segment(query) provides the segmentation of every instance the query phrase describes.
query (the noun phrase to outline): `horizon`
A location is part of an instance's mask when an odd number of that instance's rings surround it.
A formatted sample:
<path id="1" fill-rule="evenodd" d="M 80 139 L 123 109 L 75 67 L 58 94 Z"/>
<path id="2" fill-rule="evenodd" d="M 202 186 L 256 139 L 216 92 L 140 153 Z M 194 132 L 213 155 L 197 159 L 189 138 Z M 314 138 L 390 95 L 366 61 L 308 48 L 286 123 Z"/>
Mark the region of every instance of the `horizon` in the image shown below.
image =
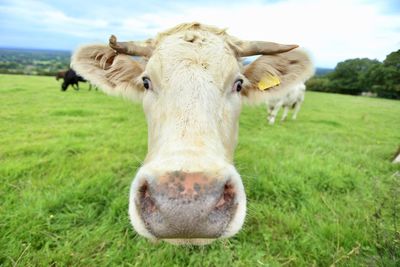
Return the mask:
<path id="1" fill-rule="evenodd" d="M 61 52 L 65 52 L 70 53 L 72 54 L 74 50 L 63 50 L 55 48 L 38 48 L 20 47 L 4 47 L 0 46 L 0 50 L 31 50 L 42 51 Z M 315 69 L 318 70 L 334 70 L 339 62 L 337 62 L 335 66 L 331 67 L 327 67 L 315 65 Z M 250 57 L 246 57 L 248 58 L 252 61 L 255 59 L 252 59 L 259 56 L 252 56 Z M 374 59 L 368 58 L 372 60 L 376 60 L 378 59 Z"/>
<path id="2" fill-rule="evenodd" d="M 10 47 L 0 46 L 0 49 L 7 50 L 14 50 L 12 49 L 19 50 L 36 50 L 49 51 L 64 52 L 68 52 L 72 53 L 74 51 L 72 50 L 65 49 L 49 48 L 43 48 L 25 47 Z"/>
<path id="3" fill-rule="evenodd" d="M 83 2 L 71 0 L 66 3 L 55 3 L 49 0 L 36 1 L 30 0 L 11 1 L 3 0 L 0 4 L 0 47 L 9 48 L 67 51 L 71 52 L 80 45 L 91 43 L 107 43 L 109 35 L 114 34 L 121 40 L 141 40 L 150 38 L 159 32 L 185 21 L 196 21 L 228 29 L 228 33 L 239 38 L 251 40 L 263 40 L 284 43 L 296 43 L 308 51 L 319 68 L 334 68 L 338 62 L 353 58 L 368 58 L 383 61 L 387 54 L 400 49 L 400 2 L 393 0 L 374 1 L 370 0 L 334 1 L 302 0 L 251 0 L 246 4 L 235 1 L 220 0 L 192 1 L 177 0 L 172 3 L 159 0 L 150 0 L 146 2 L 134 1 L 127 3 L 117 0 L 111 5 L 103 0 Z"/>
<path id="4" fill-rule="evenodd" d="M 51 49 L 45 48 L 40 48 L 14 47 L 1 47 L 0 45 L 0 50 L 23 50 L 30 51 L 28 50 L 38 51 L 42 51 L 46 52 L 47 51 L 56 52 L 60 52 L 73 53 L 73 50 L 63 50 L 55 49 L 49 48 Z M 333 68 L 327 67 L 323 67 L 315 66 L 315 69 L 328 70 L 334 70 L 334 66 Z M 250 58 L 252 57 L 248 57 L 246 58 Z"/>

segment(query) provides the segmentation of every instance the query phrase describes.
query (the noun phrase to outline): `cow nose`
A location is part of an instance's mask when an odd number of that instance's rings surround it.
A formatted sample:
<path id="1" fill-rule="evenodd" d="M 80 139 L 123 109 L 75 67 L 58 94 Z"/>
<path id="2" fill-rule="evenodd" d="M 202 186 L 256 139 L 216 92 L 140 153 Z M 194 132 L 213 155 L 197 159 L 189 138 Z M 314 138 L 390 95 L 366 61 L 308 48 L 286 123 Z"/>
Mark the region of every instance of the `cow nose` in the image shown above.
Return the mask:
<path id="1" fill-rule="evenodd" d="M 145 181 L 139 189 L 139 196 L 136 204 L 146 227 L 149 232 L 159 239 L 176 238 L 217 238 L 221 236 L 233 217 L 237 208 L 235 189 L 232 183 L 227 179 L 223 179 L 206 175 L 202 173 L 173 172 L 151 181 Z"/>

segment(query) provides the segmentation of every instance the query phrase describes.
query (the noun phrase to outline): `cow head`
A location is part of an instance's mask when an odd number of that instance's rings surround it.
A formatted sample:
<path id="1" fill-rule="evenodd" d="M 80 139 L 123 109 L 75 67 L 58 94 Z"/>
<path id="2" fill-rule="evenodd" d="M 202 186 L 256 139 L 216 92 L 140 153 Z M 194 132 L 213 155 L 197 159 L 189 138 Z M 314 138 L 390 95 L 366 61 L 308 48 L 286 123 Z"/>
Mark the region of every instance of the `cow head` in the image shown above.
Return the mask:
<path id="1" fill-rule="evenodd" d="M 84 46 L 76 51 L 72 58 L 72 66 L 79 74 L 111 95 L 119 95 L 142 102 L 148 125 L 148 152 L 143 165 L 138 171 L 132 183 L 129 204 L 130 219 L 136 231 L 147 238 L 157 240 L 161 239 L 175 244 L 206 244 L 218 238 L 230 237 L 241 229 L 246 213 L 246 198 L 241 178 L 233 165 L 233 155 L 238 135 L 238 123 L 242 100 L 246 99 L 252 102 L 262 102 L 266 92 L 258 90 L 258 83 L 266 76 L 279 77 L 280 85 L 270 90 L 283 90 L 308 78 L 313 71 L 307 54 L 298 50 L 296 45 L 282 45 L 268 42 L 242 41 L 230 36 L 223 30 L 197 23 L 179 25 L 145 42 L 118 42 L 112 35 L 109 46 L 99 45 Z M 241 56 L 263 55 L 246 67 L 242 67 Z M 130 56 L 142 57 L 141 61 Z"/>

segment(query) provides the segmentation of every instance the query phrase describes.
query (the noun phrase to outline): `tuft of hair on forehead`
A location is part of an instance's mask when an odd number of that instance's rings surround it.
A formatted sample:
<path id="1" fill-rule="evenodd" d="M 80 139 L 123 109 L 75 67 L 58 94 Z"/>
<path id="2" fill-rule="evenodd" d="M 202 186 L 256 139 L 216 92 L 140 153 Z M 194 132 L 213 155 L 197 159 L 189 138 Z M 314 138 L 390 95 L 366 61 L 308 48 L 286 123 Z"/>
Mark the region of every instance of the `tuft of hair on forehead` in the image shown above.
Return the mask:
<path id="1" fill-rule="evenodd" d="M 183 23 L 176 26 L 158 34 L 155 39 L 154 41 L 156 44 L 160 42 L 166 37 L 180 32 L 189 31 L 205 31 L 218 35 L 223 36 L 221 37 L 225 38 L 230 36 L 226 33 L 226 29 L 221 29 L 213 26 L 202 24 L 198 22 L 193 22 L 191 23 Z"/>

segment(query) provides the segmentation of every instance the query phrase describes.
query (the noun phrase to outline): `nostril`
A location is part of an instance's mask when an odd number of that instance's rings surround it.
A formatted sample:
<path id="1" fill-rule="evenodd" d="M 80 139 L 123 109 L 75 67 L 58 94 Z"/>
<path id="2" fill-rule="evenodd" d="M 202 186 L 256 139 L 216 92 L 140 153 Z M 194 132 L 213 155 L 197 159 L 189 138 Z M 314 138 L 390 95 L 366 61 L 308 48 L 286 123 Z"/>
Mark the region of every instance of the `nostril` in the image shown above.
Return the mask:
<path id="1" fill-rule="evenodd" d="M 233 218 L 238 206 L 238 202 L 239 188 L 231 181 L 221 181 L 209 178 L 205 179 L 203 175 L 186 174 L 182 179 L 178 178 L 158 181 L 146 180 L 137 187 L 135 203 L 142 223 L 149 233 L 158 238 L 216 238 L 222 235 Z"/>
<path id="2" fill-rule="evenodd" d="M 226 210 L 230 208 L 234 204 L 235 192 L 234 185 L 229 182 L 227 182 L 224 187 L 224 190 L 219 200 L 215 206 L 215 209 L 220 210 Z"/>
<path id="3" fill-rule="evenodd" d="M 157 209 L 154 201 L 151 197 L 149 189 L 149 186 L 147 182 L 146 182 L 141 186 L 139 188 L 139 197 L 141 209 L 143 214 L 150 214 L 156 211 Z"/>

